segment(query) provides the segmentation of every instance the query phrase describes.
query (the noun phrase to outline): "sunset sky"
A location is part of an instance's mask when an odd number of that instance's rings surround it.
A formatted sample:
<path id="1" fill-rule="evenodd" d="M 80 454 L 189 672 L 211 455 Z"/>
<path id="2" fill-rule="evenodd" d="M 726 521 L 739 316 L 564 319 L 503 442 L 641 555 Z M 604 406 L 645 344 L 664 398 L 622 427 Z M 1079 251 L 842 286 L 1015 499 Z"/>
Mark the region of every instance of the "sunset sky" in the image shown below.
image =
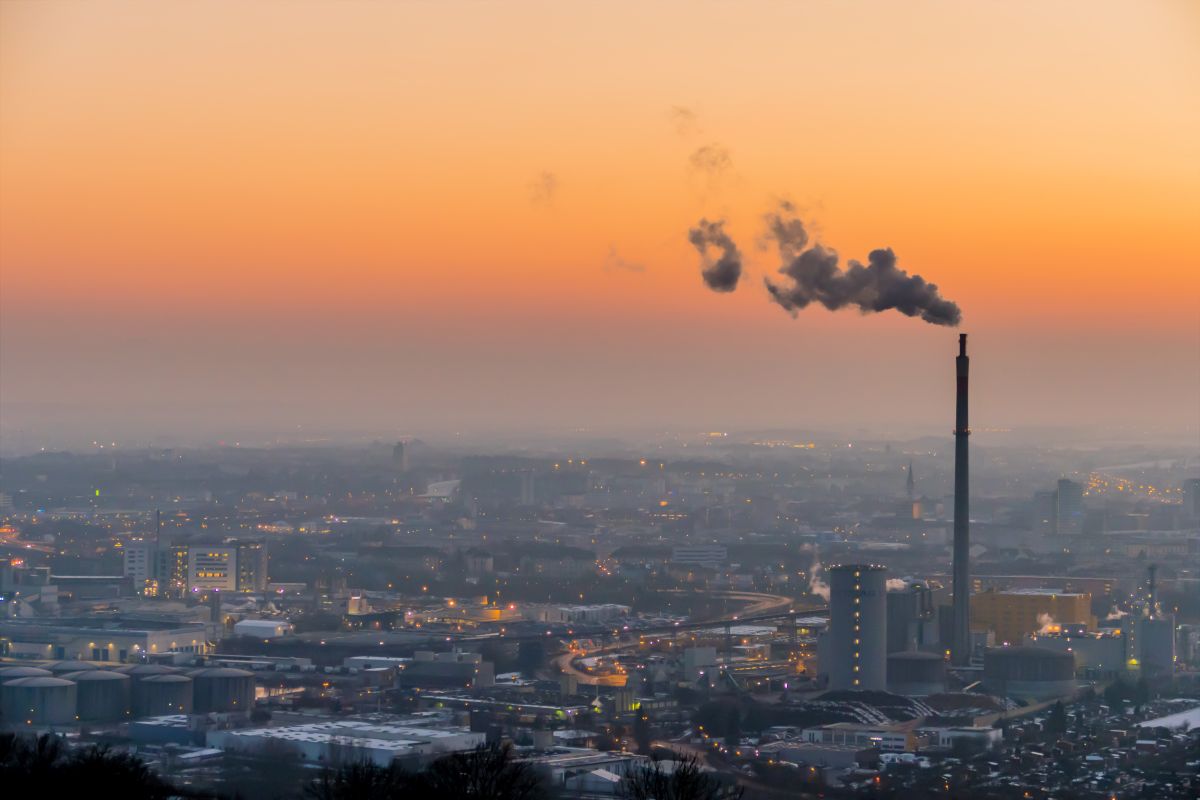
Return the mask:
<path id="1" fill-rule="evenodd" d="M 883 246 L 962 307 L 972 346 L 976 426 L 1099 426 L 1196 436 L 1200 422 L 1200 6 L 1193 2 L 769 2 L 765 3 L 111 2 L 0 2 L 0 427 L 26 444 L 59 437 L 220 437 L 225 431 L 378 430 L 381 434 L 465 429 L 860 428 L 895 433 L 950 430 L 955 331 L 890 312 L 872 316 L 810 308 L 794 319 L 767 300 L 761 279 L 779 269 L 778 257 L 759 247 L 763 214 L 784 197 L 796 203 L 823 243 L 856 260 Z M 723 296 L 706 290 L 686 231 L 702 217 L 724 218 L 750 262 L 739 291 Z"/>

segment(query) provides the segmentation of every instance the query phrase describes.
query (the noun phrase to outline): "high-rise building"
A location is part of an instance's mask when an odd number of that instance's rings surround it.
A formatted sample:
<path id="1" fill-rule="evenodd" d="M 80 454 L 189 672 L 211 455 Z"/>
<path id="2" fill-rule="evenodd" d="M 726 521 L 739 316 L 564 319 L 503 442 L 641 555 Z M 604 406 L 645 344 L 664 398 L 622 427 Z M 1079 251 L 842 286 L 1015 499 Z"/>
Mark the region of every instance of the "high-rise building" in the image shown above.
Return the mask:
<path id="1" fill-rule="evenodd" d="M 157 547 L 156 556 L 156 574 L 158 582 L 159 594 L 171 596 L 181 596 L 188 590 L 188 574 L 189 548 L 184 545 L 171 544 Z"/>
<path id="2" fill-rule="evenodd" d="M 1200 521 L 1200 478 L 1191 478 L 1184 481 L 1182 486 L 1183 504 L 1183 514 L 1186 521 Z"/>
<path id="3" fill-rule="evenodd" d="M 1049 536 L 1057 534 L 1057 493 L 1053 491 L 1045 491 L 1034 494 L 1032 512 L 1032 531 L 1039 536 Z"/>
<path id="4" fill-rule="evenodd" d="M 237 572 L 236 591 L 241 592 L 262 592 L 266 590 L 268 581 L 268 550 L 266 542 L 260 541 L 244 541 L 236 543 L 236 564 Z"/>
<path id="5" fill-rule="evenodd" d="M 856 689 L 885 690 L 887 658 L 887 611 L 886 568 L 878 565 L 854 564 L 829 567 L 830 601 L 830 624 L 820 651 L 821 671 L 827 676 L 829 689 Z"/>
<path id="6" fill-rule="evenodd" d="M 148 586 L 157 579 L 157 546 L 151 542 L 138 542 L 126 545 L 123 549 L 123 574 L 131 580 L 135 591 L 144 592 Z"/>
<path id="7" fill-rule="evenodd" d="M 399 441 L 394 445 L 392 453 L 392 465 L 394 470 L 401 473 L 407 472 L 408 468 L 408 462 L 406 445 L 403 441 Z"/>
<path id="8" fill-rule="evenodd" d="M 1060 535 L 1075 536 L 1082 533 L 1084 524 L 1083 493 L 1083 488 L 1080 484 L 1065 478 L 1058 481 L 1056 492 L 1056 532 Z"/>
<path id="9" fill-rule="evenodd" d="M 237 590 L 237 547 L 230 545 L 191 546 L 188 550 L 188 587 L 190 591 L 215 590 L 233 592 Z"/>

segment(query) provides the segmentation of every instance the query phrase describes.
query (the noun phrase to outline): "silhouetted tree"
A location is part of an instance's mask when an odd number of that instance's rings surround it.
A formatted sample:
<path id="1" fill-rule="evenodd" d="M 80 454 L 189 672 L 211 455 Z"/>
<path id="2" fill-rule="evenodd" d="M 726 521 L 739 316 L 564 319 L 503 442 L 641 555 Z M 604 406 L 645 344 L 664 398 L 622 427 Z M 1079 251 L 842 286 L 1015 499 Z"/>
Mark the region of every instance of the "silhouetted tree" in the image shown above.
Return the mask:
<path id="1" fill-rule="evenodd" d="M 735 785 L 703 770 L 695 756 L 688 756 L 679 761 L 669 762 L 653 761 L 631 767 L 626 771 L 618 788 L 618 796 L 627 800 L 734 800 L 742 796 L 743 790 Z"/>
<path id="2" fill-rule="evenodd" d="M 419 786 L 430 796 L 469 798 L 473 800 L 534 800 L 548 796 L 546 780 L 530 763 L 515 761 L 512 746 L 507 744 L 484 744 L 469 752 L 451 754 L 435 760 L 418 778 Z"/>
<path id="3" fill-rule="evenodd" d="M 69 749 L 59 737 L 47 734 L 35 738 L 3 733 L 0 737 L 0 784 L 6 797 L 71 797 L 94 796 L 99 792 L 132 800 L 162 800 L 180 794 L 169 783 L 154 773 L 136 756 L 115 752 L 104 746 Z"/>
<path id="4" fill-rule="evenodd" d="M 313 784 L 306 788 L 305 794 L 315 800 L 389 800 L 416 788 L 414 776 L 397 766 L 381 767 L 369 762 L 345 763 L 335 770 L 328 770 Z"/>

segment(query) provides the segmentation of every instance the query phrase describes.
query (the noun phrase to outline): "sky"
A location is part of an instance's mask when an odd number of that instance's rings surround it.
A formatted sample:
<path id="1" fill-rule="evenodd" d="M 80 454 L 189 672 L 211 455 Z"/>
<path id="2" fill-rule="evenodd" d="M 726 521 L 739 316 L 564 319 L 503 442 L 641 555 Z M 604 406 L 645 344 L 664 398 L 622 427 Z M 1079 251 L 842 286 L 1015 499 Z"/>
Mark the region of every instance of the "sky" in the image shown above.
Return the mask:
<path id="1" fill-rule="evenodd" d="M 960 306 L 970 339 L 975 426 L 1150 431 L 1200 443 L 1200 7 L 1190 2 L 836 2 L 654 3 L 114 2 L 0 2 L 0 430 L 10 447 L 71 440 L 220 437 L 231 431 L 418 431 L 841 428 L 902 433 L 951 428 L 956 331 L 891 312 L 869 315 L 810 307 L 792 318 L 762 288 L 781 263 L 762 243 L 763 215 L 784 199 L 796 205 L 817 239 L 853 260 L 883 246 Z M 686 233 L 700 218 L 723 219 L 747 260 L 737 292 L 709 292 Z"/>

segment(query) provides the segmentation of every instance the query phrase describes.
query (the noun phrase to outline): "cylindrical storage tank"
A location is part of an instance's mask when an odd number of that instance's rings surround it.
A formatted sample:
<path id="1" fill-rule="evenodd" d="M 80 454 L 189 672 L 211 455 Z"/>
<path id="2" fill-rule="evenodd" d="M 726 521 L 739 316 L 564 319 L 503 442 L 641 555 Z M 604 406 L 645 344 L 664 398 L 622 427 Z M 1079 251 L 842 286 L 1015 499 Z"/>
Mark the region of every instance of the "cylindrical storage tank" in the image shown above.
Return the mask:
<path id="1" fill-rule="evenodd" d="M 133 686 L 133 712 L 136 717 L 161 716 L 192 713 L 193 708 L 193 679 L 183 674 L 160 674 L 147 676 L 135 682 Z"/>
<path id="2" fill-rule="evenodd" d="M 64 726 L 76 724 L 77 688 L 75 682 L 55 677 L 35 676 L 9 680 L 0 685 L 0 714 L 7 726 L 14 728 L 24 725 Z"/>
<path id="3" fill-rule="evenodd" d="M 1151 618 L 1139 618 L 1135 623 L 1134 628 L 1137 653 L 1142 674 L 1151 678 L 1165 675 L 1169 676 L 1174 672 L 1176 652 L 1174 616 Z"/>
<path id="4" fill-rule="evenodd" d="M 0 683 L 10 680 L 26 677 L 49 677 L 53 675 L 49 670 L 43 668 L 26 666 L 12 666 L 8 667 L 0 668 Z"/>
<path id="5" fill-rule="evenodd" d="M 77 707 L 76 714 L 80 722 L 114 722 L 126 719 L 130 716 L 131 692 L 131 678 L 127 675 L 113 671 L 95 670 L 64 674 L 63 678 L 73 681 L 77 684 Z"/>
<path id="6" fill-rule="evenodd" d="M 69 673 L 91 670 L 102 669 L 97 665 L 90 662 L 71 660 L 64 660 L 51 665 L 47 668 L 55 675 L 63 675 Z"/>
<path id="7" fill-rule="evenodd" d="M 922 652 L 899 652 L 888 655 L 888 675 L 887 679 L 888 691 L 907 696 L 927 696 L 945 691 L 945 661 L 941 655 Z"/>
<path id="8" fill-rule="evenodd" d="M 155 664 L 138 664 L 124 666 L 114 669 L 113 671 L 129 675 L 133 680 L 135 684 L 144 679 L 153 676 L 175 674 L 181 674 L 182 670 L 178 668 L 165 665 Z"/>
<path id="9" fill-rule="evenodd" d="M 1075 661 L 1073 653 L 1026 646 L 988 648 L 984 655 L 984 684 L 989 690 L 1001 695 L 1033 700 L 1043 700 L 1071 695 L 1077 686 L 1074 679 Z"/>
<path id="10" fill-rule="evenodd" d="M 830 620 L 825 648 L 822 653 L 821 671 L 827 675 L 830 689 L 884 690 L 886 686 L 887 652 L 886 624 L 887 620 L 886 567 L 877 565 L 854 564 L 836 566 L 829 568 L 830 588 Z"/>
<path id="11" fill-rule="evenodd" d="M 255 692 L 255 681 L 253 673 L 243 670 L 231 668 L 213 667 L 198 670 L 192 673 L 194 692 L 193 708 L 196 713 L 220 712 L 249 712 L 253 707 Z"/>

